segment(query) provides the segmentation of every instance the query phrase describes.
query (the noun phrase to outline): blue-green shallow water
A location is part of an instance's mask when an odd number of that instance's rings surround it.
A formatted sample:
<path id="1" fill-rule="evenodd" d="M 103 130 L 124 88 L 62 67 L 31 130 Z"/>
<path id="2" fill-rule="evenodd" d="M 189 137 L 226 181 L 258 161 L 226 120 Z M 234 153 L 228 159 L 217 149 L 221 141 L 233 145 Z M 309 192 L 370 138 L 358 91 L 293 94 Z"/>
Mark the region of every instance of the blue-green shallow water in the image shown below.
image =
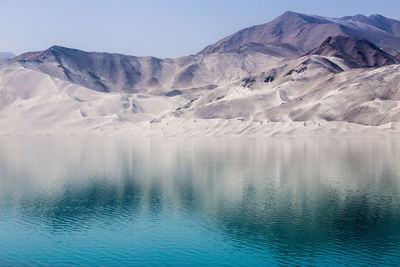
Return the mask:
<path id="1" fill-rule="evenodd" d="M 33 138 L 17 138 L 5 137 L 0 139 L 0 265 L 238 265 L 312 265 L 317 266 L 340 265 L 400 265 L 400 142 L 393 140 L 354 140 L 300 140 L 222 139 L 191 139 L 67 138 L 39 137 Z"/>

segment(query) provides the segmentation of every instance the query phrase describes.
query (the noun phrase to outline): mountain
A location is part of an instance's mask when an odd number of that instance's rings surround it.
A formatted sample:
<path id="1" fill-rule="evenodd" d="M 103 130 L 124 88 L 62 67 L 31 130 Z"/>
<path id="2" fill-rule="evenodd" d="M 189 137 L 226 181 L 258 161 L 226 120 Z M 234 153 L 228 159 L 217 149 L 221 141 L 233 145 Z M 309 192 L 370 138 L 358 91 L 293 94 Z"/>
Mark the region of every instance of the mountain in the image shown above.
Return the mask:
<path id="1" fill-rule="evenodd" d="M 373 44 L 365 40 L 342 36 L 337 36 L 335 37 L 329 37 L 319 46 L 310 51 L 307 55 L 320 55 L 330 57 L 335 57 L 344 59 L 350 66 L 355 68 L 359 67 L 363 68 L 374 67 L 380 67 L 400 63 L 400 60 L 380 49 Z"/>
<path id="2" fill-rule="evenodd" d="M 339 57 L 354 61 L 350 67 L 368 66 L 380 66 L 395 61 L 393 57 L 389 56 L 389 52 L 395 55 L 400 48 L 400 37 L 399 22 L 382 16 L 374 15 L 368 17 L 359 15 L 337 19 L 302 14 L 291 12 L 287 12 L 269 23 L 248 28 L 225 38 L 213 45 L 207 47 L 196 55 L 172 59 L 163 59 L 152 57 L 138 57 L 109 53 L 89 52 L 57 46 L 52 47 L 44 51 L 26 53 L 12 59 L 27 68 L 40 71 L 63 80 L 101 92 L 149 93 L 156 95 L 162 95 L 187 89 L 206 88 L 215 87 L 223 81 L 244 78 L 250 74 L 260 72 L 267 67 L 286 59 L 293 59 L 302 55 L 319 46 L 328 38 L 332 36 L 351 36 L 377 46 L 369 48 L 370 52 L 378 47 L 385 47 L 386 54 L 379 52 L 383 57 L 383 63 L 362 60 L 354 58 L 350 59 L 348 54 L 343 54 Z M 361 65 L 357 65 L 357 61 L 361 61 Z"/>
<path id="3" fill-rule="evenodd" d="M 0 52 L 0 59 L 10 59 L 15 57 L 16 55 L 10 52 Z"/>
<path id="4" fill-rule="evenodd" d="M 354 135 L 361 136 L 398 136 L 400 132 L 400 65 L 396 64 L 379 68 L 365 68 L 349 69 L 344 60 L 315 55 L 310 55 L 286 62 L 278 67 L 266 68 L 264 72 L 256 73 L 246 78 L 227 81 L 214 88 L 206 89 L 190 100 L 184 96 L 192 90 L 171 96 L 160 96 L 141 93 L 116 93 L 100 92 L 65 81 L 34 70 L 29 70 L 16 63 L 0 66 L 0 134 L 5 135 L 68 135 L 72 134 L 101 135 L 158 136 L 291 136 L 295 135 L 310 136 Z"/>
<path id="5" fill-rule="evenodd" d="M 109 53 L 87 52 L 58 46 L 54 46 L 44 51 L 26 53 L 14 58 L 12 62 L 17 62 L 26 68 L 39 71 L 64 80 L 101 92 L 149 93 L 158 95 L 165 94 L 173 90 L 214 86 L 224 80 L 245 76 L 255 71 L 259 71 L 270 63 L 281 59 L 281 55 L 272 48 L 261 47 L 262 52 L 249 51 L 244 48 L 242 53 L 234 53 L 222 55 L 200 56 L 190 56 L 173 59 L 161 59 L 153 57 L 138 57 Z M 269 49 L 270 53 L 266 53 L 265 49 Z"/>
<path id="6" fill-rule="evenodd" d="M 225 38 L 194 55 L 178 58 L 137 57 L 112 53 L 89 52 L 57 46 L 42 51 L 26 53 L 12 59 L 0 61 L 0 134 L 81 134 L 155 136 L 216 136 L 237 135 L 268 136 L 291 135 L 347 135 L 398 136 L 400 132 L 400 67 L 398 53 L 400 46 L 399 22 L 379 15 L 331 18 L 287 12 L 271 22 L 242 30 Z"/>
<path id="7" fill-rule="evenodd" d="M 249 43 L 257 43 L 261 45 L 272 45 L 277 43 L 289 45 L 299 50 L 299 54 L 303 54 L 313 49 L 319 45 L 330 36 L 348 36 L 366 40 L 370 42 L 392 54 L 396 55 L 400 49 L 400 22 L 395 20 L 378 15 L 365 16 L 359 15 L 340 18 L 329 18 L 312 15 L 301 14 L 289 11 L 268 23 L 247 28 L 239 31 L 207 47 L 199 53 L 204 54 L 233 52 L 240 49 L 240 47 Z"/>
<path id="8" fill-rule="evenodd" d="M 144 58 L 140 58 L 118 54 L 100 53 L 92 53 L 58 46 L 54 46 L 44 51 L 26 53 L 14 58 L 13 62 L 19 62 L 28 68 L 39 70 L 52 76 L 65 80 L 102 92 L 120 91 L 135 92 L 134 87 L 143 79 L 142 69 L 146 67 L 148 74 L 147 76 L 149 84 L 158 84 L 158 80 L 155 76 L 161 67 L 160 60 L 152 57 Z"/>
<path id="9" fill-rule="evenodd" d="M 252 76 L 246 79 L 232 82 L 229 86 L 221 87 L 201 96 L 189 106 L 183 107 L 172 114 L 182 119 L 197 118 L 212 120 L 245 121 L 250 128 L 245 131 L 257 133 L 259 131 L 281 132 L 278 126 L 293 123 L 297 127 L 305 129 L 308 127 L 323 131 L 324 127 L 334 122 L 343 126 L 347 124 L 382 126 L 391 127 L 391 123 L 396 122 L 400 127 L 400 65 L 392 65 L 379 68 L 368 69 L 350 69 L 345 61 L 338 58 L 328 58 L 323 56 L 311 55 L 288 61 L 279 68 L 275 68 Z M 230 127 L 227 122 L 224 127 Z M 268 129 L 269 125 L 274 130 Z M 293 130 L 288 126 L 288 131 Z"/>

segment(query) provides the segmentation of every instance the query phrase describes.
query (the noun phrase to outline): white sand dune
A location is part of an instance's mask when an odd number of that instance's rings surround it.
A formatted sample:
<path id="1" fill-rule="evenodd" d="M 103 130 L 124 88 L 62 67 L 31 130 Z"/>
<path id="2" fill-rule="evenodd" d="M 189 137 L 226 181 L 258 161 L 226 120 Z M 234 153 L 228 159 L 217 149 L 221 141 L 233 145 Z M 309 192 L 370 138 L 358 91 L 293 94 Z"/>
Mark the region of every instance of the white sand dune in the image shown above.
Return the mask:
<path id="1" fill-rule="evenodd" d="M 152 57 L 138 57 L 107 53 L 89 52 L 56 46 L 43 51 L 26 53 L 11 60 L 4 59 L 0 60 L 0 135 L 101 135 L 154 136 L 378 136 L 400 135 L 400 54 L 400 22 L 377 15 L 348 17 L 337 19 L 288 12 L 269 23 L 244 29 L 221 40 L 195 55 L 173 59 L 160 59 Z"/>
<path id="2" fill-rule="evenodd" d="M 376 69 L 357 69 L 338 72 L 336 68 L 347 69 L 345 63 L 336 58 L 329 58 L 318 56 L 310 56 L 297 59 L 254 75 L 247 80 L 239 79 L 229 83 L 221 83 L 217 88 L 203 92 L 193 101 L 186 99 L 184 94 L 171 97 L 136 93 L 113 93 L 99 92 L 32 70 L 27 69 L 16 63 L 10 63 L 0 67 L 0 135 L 113 135 L 136 136 L 314 136 L 379 135 L 384 136 L 400 134 L 400 65 L 393 65 Z M 275 79 L 271 82 L 264 82 L 273 73 Z"/>

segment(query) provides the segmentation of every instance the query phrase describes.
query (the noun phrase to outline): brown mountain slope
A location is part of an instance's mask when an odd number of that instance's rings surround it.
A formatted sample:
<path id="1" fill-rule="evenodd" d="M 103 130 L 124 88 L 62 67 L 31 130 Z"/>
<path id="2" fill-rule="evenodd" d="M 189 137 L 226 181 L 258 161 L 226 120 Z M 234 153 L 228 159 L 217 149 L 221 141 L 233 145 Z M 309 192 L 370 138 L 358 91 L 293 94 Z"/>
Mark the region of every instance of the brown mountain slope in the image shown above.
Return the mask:
<path id="1" fill-rule="evenodd" d="M 310 51 L 307 55 L 316 55 L 337 57 L 346 60 L 349 66 L 357 68 L 358 67 L 380 67 L 399 63 L 399 60 L 393 56 L 380 49 L 373 44 L 365 40 L 355 38 L 351 37 L 339 36 L 327 38 L 320 46 Z"/>
<path id="2" fill-rule="evenodd" d="M 366 40 L 373 43 L 377 46 L 394 55 L 398 54 L 400 50 L 400 22 L 395 20 L 378 15 L 367 16 L 359 15 L 340 18 L 329 18 L 312 15 L 306 15 L 288 11 L 283 14 L 272 21 L 268 23 L 243 29 L 207 47 L 199 53 L 232 52 L 237 51 L 241 47 L 249 43 L 258 43 L 264 45 L 270 45 L 276 43 L 285 43 L 299 50 L 300 54 L 305 53 L 313 49 L 319 45 L 330 36 L 349 36 Z"/>

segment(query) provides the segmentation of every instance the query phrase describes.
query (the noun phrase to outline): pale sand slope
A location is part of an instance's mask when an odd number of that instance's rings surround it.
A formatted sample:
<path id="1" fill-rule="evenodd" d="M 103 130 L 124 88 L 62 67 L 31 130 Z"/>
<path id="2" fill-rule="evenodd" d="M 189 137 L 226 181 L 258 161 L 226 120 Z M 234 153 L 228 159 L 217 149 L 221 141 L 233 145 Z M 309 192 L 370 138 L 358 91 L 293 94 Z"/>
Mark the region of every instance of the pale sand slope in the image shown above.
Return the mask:
<path id="1" fill-rule="evenodd" d="M 0 69 L 0 135 L 115 135 L 138 136 L 330 136 L 387 136 L 400 134 L 400 64 L 374 69 L 361 69 L 349 70 L 345 63 L 336 58 L 312 56 L 300 58 L 280 65 L 272 65 L 262 73 L 252 76 L 247 80 L 240 79 L 230 82 L 221 82 L 216 89 L 207 91 L 193 101 L 188 100 L 181 95 L 171 97 L 140 94 L 114 93 L 102 93 L 64 81 L 36 71 L 26 69 L 17 64 L 5 64 Z M 270 75 L 274 77 L 273 81 L 264 82 Z"/>

